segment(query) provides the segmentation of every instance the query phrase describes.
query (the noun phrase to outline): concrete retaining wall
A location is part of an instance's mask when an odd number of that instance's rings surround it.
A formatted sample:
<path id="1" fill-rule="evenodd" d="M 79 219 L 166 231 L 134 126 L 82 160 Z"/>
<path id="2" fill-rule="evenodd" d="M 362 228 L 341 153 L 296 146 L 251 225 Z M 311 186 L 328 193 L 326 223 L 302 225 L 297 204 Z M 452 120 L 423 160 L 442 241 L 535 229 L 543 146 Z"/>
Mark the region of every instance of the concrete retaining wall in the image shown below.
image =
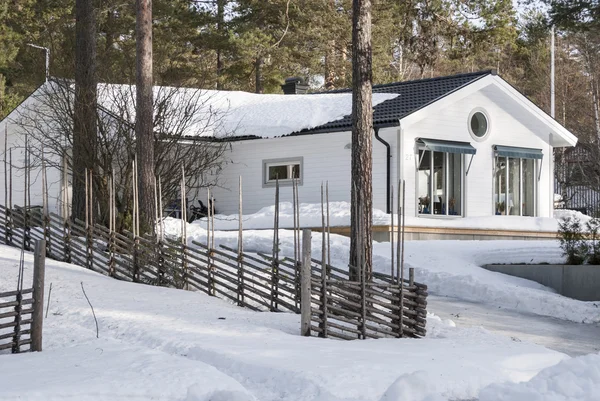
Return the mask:
<path id="1" fill-rule="evenodd" d="M 596 265 L 484 265 L 485 269 L 535 281 L 543 285 L 554 289 L 562 295 L 575 299 L 586 301 L 600 301 L 600 266 Z"/>

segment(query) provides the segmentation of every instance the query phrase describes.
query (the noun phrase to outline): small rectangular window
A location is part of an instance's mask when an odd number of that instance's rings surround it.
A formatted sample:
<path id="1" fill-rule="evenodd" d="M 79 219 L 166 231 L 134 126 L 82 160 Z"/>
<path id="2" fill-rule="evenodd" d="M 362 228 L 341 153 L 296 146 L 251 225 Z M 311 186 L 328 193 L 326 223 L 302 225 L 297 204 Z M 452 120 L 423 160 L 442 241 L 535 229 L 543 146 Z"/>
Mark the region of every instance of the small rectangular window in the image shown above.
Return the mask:
<path id="1" fill-rule="evenodd" d="M 274 186 L 278 179 L 281 185 L 291 184 L 293 179 L 297 179 L 300 185 L 302 181 L 303 158 L 291 158 L 289 159 L 285 159 L 267 160 L 263 161 L 263 184 L 266 186 Z"/>

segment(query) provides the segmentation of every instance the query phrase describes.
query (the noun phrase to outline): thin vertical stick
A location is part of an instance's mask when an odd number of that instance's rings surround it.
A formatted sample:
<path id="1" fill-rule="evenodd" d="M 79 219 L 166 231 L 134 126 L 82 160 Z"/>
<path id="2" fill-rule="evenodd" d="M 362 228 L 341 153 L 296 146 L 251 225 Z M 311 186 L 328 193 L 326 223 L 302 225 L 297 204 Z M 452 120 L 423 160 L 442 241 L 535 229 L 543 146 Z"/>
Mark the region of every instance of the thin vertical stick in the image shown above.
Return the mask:
<path id="1" fill-rule="evenodd" d="M 109 224 L 108 249 L 109 255 L 108 266 L 108 270 L 109 276 L 114 276 L 114 236 L 113 234 L 115 229 L 114 224 L 114 210 L 113 205 L 114 205 L 113 182 L 113 178 L 109 174 L 108 178 L 108 182 L 109 198 L 108 202 L 109 216 Z"/>
<path id="2" fill-rule="evenodd" d="M 94 213 L 93 188 L 93 171 L 89 170 L 90 179 L 89 182 L 89 188 L 90 194 L 89 198 L 90 206 L 89 204 L 90 222 L 90 227 L 94 227 Z"/>
<path id="3" fill-rule="evenodd" d="M 394 283 L 394 269 L 395 265 L 394 260 L 394 188 L 392 183 L 390 190 L 390 218 L 391 216 L 390 234 L 391 268 L 391 282 Z"/>
<path id="4" fill-rule="evenodd" d="M 159 174 L 158 181 L 158 187 L 159 195 L 158 193 L 159 203 L 159 208 L 160 228 L 160 240 L 162 241 L 164 238 L 164 227 L 163 214 L 162 193 L 162 189 L 161 178 Z"/>
<path id="5" fill-rule="evenodd" d="M 210 249 L 211 245 L 210 238 L 210 226 L 211 218 L 210 220 L 211 212 L 211 201 L 210 188 L 207 188 L 207 249 Z"/>
<path id="6" fill-rule="evenodd" d="M 279 255 L 279 182 L 277 177 L 276 179 L 275 196 L 274 219 L 273 247 L 272 254 L 271 284 L 271 299 L 270 301 L 271 311 L 275 311 L 278 307 L 278 278 L 279 273 L 278 269 Z"/>
<path id="7" fill-rule="evenodd" d="M 238 241 L 238 256 L 242 256 L 241 255 L 243 251 L 243 206 L 242 183 L 242 177 L 240 174 L 239 179 L 239 207 L 238 214 L 239 218 Z"/>
<path id="8" fill-rule="evenodd" d="M 67 215 L 66 208 L 67 210 L 66 201 L 67 186 L 68 187 L 66 176 L 67 176 L 66 169 L 66 154 L 63 154 L 62 159 L 62 170 L 61 174 L 62 178 L 62 194 L 61 198 L 62 204 L 61 212 L 62 210 L 63 223 L 65 223 L 67 218 L 66 215 Z"/>
<path id="9" fill-rule="evenodd" d="M 182 248 L 182 263 L 184 279 L 184 289 L 189 290 L 188 279 L 187 259 L 185 251 L 187 244 L 187 233 L 186 229 L 187 219 L 186 208 L 187 210 L 186 199 L 187 195 L 186 194 L 185 169 L 182 163 L 181 170 L 182 175 L 181 182 L 181 212 L 182 234 L 181 238 Z"/>
<path id="10" fill-rule="evenodd" d="M 293 236 L 294 244 L 294 258 L 295 266 L 297 266 L 299 256 L 298 253 L 297 243 L 299 239 L 298 236 L 297 228 L 296 211 L 296 190 L 295 179 L 292 179 L 292 196 L 293 218 L 293 230 L 294 238 Z"/>
<path id="11" fill-rule="evenodd" d="M 323 332 L 322 334 L 323 338 L 328 336 L 327 321 L 328 316 L 327 299 L 327 285 L 328 271 L 326 263 L 326 231 L 325 222 L 324 199 L 324 185 L 322 181 L 321 186 L 321 210 L 322 230 L 321 235 L 322 239 L 321 256 L 321 287 L 321 301 L 323 305 L 323 313 L 321 317 L 323 320 L 323 324 L 321 328 Z"/>
<path id="12" fill-rule="evenodd" d="M 89 181 L 88 183 L 89 178 L 88 174 L 88 170 L 86 167 L 85 172 L 85 227 L 87 231 L 87 229 L 89 225 L 89 209 L 88 211 L 89 203 Z"/>
<path id="13" fill-rule="evenodd" d="M 137 159 L 137 154 L 135 157 L 136 162 L 135 177 L 135 206 L 136 220 L 135 218 L 136 224 L 136 232 L 137 236 L 140 236 L 140 225 L 139 204 L 139 178 L 137 166 L 138 166 Z"/>
<path id="14" fill-rule="evenodd" d="M 326 221 L 325 215 L 324 194 L 324 185 L 322 181 L 321 186 L 321 210 L 322 230 L 321 234 L 322 240 L 322 245 L 321 254 L 322 252 L 321 264 L 324 280 L 326 280 L 327 276 L 327 262 L 326 264 L 327 259 L 326 234 L 327 234 L 325 221 Z"/>
<path id="15" fill-rule="evenodd" d="M 157 224 L 159 223 L 158 214 L 158 198 L 157 183 L 157 179 L 155 175 L 153 184 L 154 188 L 155 211 L 155 216 L 153 228 L 153 231 L 156 242 L 158 243 L 159 239 Z"/>
<path id="16" fill-rule="evenodd" d="M 210 228 L 211 220 L 211 210 L 212 212 L 210 188 L 207 188 L 207 250 L 208 254 L 207 258 L 208 278 L 208 282 L 207 291 L 208 295 L 214 295 L 213 288 L 213 273 L 212 258 L 213 254 L 211 246 L 211 238 L 210 240 L 211 232 Z"/>
<path id="17" fill-rule="evenodd" d="M 238 218 L 239 222 L 238 241 L 238 245 L 237 249 L 238 253 L 237 258 L 238 287 L 237 296 L 238 306 L 244 306 L 245 302 L 244 289 L 244 276 L 243 253 L 243 194 L 242 177 L 240 174 L 239 179 L 239 203 Z"/>
<path id="18" fill-rule="evenodd" d="M 300 239 L 300 189 L 298 186 L 298 181 L 296 178 L 296 222 L 298 226 L 298 239 Z M 300 254 L 300 244 L 298 241 L 298 254 Z"/>
<path id="19" fill-rule="evenodd" d="M 42 147 L 42 200 L 43 206 L 42 210 L 43 216 L 47 216 L 48 214 L 48 190 L 47 181 L 46 168 L 46 164 L 44 156 L 44 150 Z"/>
<path id="20" fill-rule="evenodd" d="M 301 301 L 301 275 L 299 271 L 299 265 L 301 256 L 299 250 L 299 246 L 300 236 L 296 208 L 297 210 L 297 189 L 296 180 L 295 177 L 292 181 L 292 192 L 293 220 L 294 242 L 294 278 L 295 294 L 294 299 L 296 308 L 299 308 L 299 304 Z"/>
<path id="21" fill-rule="evenodd" d="M 326 183 L 326 203 L 327 209 L 326 207 L 327 229 L 327 263 L 330 267 L 331 265 L 331 256 L 330 243 L 331 245 L 330 238 L 330 216 L 329 193 L 329 189 L 328 180 Z"/>
<path id="22" fill-rule="evenodd" d="M 402 181 L 398 180 L 397 199 L 397 212 L 398 216 L 397 233 L 397 240 L 396 247 L 397 245 L 396 254 L 397 255 L 396 262 L 396 275 L 397 283 L 402 284 L 400 272 L 401 268 L 400 258 L 401 246 L 401 226 L 402 220 L 401 218 L 402 214 L 401 193 Z"/>
<path id="23" fill-rule="evenodd" d="M 113 203 L 112 184 L 112 180 L 110 176 L 108 176 L 108 193 L 109 197 L 108 201 L 109 217 L 109 233 L 112 233 L 113 229 Z"/>
<path id="24" fill-rule="evenodd" d="M 404 224 L 405 212 L 405 180 L 402 180 L 402 206 L 401 213 L 398 217 L 399 222 L 398 233 L 398 250 L 397 255 L 399 270 L 400 268 L 398 278 L 400 289 L 399 328 L 400 337 L 403 337 L 403 326 L 404 304 L 404 268 L 403 264 L 404 256 L 404 250 L 403 246 L 404 242 Z M 398 204 L 400 205 L 400 185 L 398 186 Z M 399 207 L 400 212 L 400 206 Z"/>
<path id="25" fill-rule="evenodd" d="M 183 163 L 181 167 L 182 175 L 182 197 L 181 201 L 182 217 L 182 236 L 185 240 L 185 243 L 187 243 L 187 232 L 186 228 L 187 216 L 187 209 L 186 186 L 185 171 Z"/>
<path id="26" fill-rule="evenodd" d="M 8 169 L 7 160 L 8 153 L 7 140 L 7 124 L 5 124 L 5 128 L 4 149 L 4 194 L 4 204 L 8 211 L 9 206 L 8 203 L 8 174 L 7 167 Z"/>
<path id="27" fill-rule="evenodd" d="M 112 170 L 112 179 L 111 181 L 112 185 L 112 189 L 113 199 L 112 197 L 113 205 L 113 229 L 115 232 L 117 228 L 116 224 L 118 213 L 117 205 L 116 201 L 117 199 L 117 195 L 115 181 L 115 173 L 113 168 Z"/>
<path id="28" fill-rule="evenodd" d="M 29 143 L 28 136 L 27 134 L 26 137 L 26 158 L 27 162 L 26 166 L 27 180 L 27 210 L 29 210 L 31 206 L 31 152 L 28 143 Z"/>
<path id="29" fill-rule="evenodd" d="M 7 235 L 9 236 L 7 244 L 12 245 L 12 238 L 13 218 L 12 207 L 13 207 L 12 194 L 12 148 L 10 148 L 9 151 L 9 204 L 7 205 L 10 217 L 9 222 L 8 229 L 7 231 L 11 234 Z"/>
<path id="30" fill-rule="evenodd" d="M 215 216 L 215 209 L 214 205 L 215 201 L 214 196 L 212 196 L 210 205 L 211 209 L 211 232 L 212 230 L 211 238 L 212 248 L 216 247 L 215 246 L 215 222 L 214 224 Z"/>
<path id="31" fill-rule="evenodd" d="M 9 151 L 9 205 L 8 205 L 12 210 L 13 205 L 12 196 L 12 170 L 13 165 L 12 162 L 12 147 Z"/>
<path id="32" fill-rule="evenodd" d="M 7 140 L 7 124 L 5 124 L 4 158 L 4 195 L 5 217 L 5 239 L 4 237 L 5 244 L 10 245 L 10 241 L 9 238 L 11 233 L 10 228 L 10 206 L 8 202 L 8 166 L 7 159 L 8 155 Z"/>
<path id="33" fill-rule="evenodd" d="M 404 278 L 404 252 L 405 230 L 405 224 L 406 215 L 405 217 L 406 212 L 405 208 L 406 188 L 406 183 L 407 182 L 403 181 L 402 186 L 402 205 L 403 203 L 402 212 L 402 226 L 401 230 L 402 234 L 401 242 L 401 276 L 402 274 L 401 280 L 405 279 Z"/>
<path id="34" fill-rule="evenodd" d="M 134 238 L 136 235 L 136 223 L 135 218 L 136 220 L 135 212 L 136 206 L 135 208 L 136 199 L 135 195 L 136 189 L 135 169 L 136 169 L 135 163 L 135 159 L 133 160 L 132 161 L 132 195 L 133 199 L 132 208 L 132 230 Z"/>

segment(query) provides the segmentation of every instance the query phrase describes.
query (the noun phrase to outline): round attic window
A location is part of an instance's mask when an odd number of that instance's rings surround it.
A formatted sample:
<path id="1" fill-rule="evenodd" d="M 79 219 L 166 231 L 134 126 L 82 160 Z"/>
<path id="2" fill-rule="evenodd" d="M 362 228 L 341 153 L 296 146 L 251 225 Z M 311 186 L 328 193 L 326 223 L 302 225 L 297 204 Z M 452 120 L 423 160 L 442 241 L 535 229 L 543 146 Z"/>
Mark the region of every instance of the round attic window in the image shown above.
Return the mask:
<path id="1" fill-rule="evenodd" d="M 489 124 L 487 116 L 483 111 L 479 110 L 474 110 L 471 114 L 469 118 L 469 130 L 472 136 L 477 140 L 481 140 L 488 134 L 489 130 Z"/>

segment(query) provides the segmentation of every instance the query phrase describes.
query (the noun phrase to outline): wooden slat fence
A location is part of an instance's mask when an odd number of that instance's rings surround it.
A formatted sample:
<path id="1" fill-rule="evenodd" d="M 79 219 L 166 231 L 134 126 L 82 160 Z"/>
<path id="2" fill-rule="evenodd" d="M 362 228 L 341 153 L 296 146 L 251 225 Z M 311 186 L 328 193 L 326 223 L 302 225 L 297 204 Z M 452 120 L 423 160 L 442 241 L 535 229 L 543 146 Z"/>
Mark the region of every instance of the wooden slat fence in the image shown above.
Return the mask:
<path id="1" fill-rule="evenodd" d="M 31 250 L 31 242 L 40 239 L 46 239 L 47 257 L 75 264 L 117 279 L 182 289 L 194 289 L 229 300 L 235 304 L 257 311 L 285 312 L 300 313 L 301 295 L 301 262 L 288 258 L 275 258 L 271 255 L 243 252 L 221 245 L 217 249 L 193 240 L 191 247 L 174 240 L 139 237 L 127 232 L 117 233 L 99 225 L 88 226 L 82 221 L 66 222 L 54 213 L 43 217 L 40 212 L 9 209 L 0 204 L 0 241 L 20 248 L 25 241 L 25 249 Z M 396 337 L 423 337 L 425 332 L 427 286 L 415 282 L 412 277 L 400 284 L 389 276 L 375 273 L 368 283 L 350 281 L 348 271 L 327 264 L 325 281 L 320 261 L 312 260 L 310 268 L 311 282 L 311 310 L 312 320 L 311 331 L 321 336 L 346 339 Z"/>
<path id="2" fill-rule="evenodd" d="M 31 327 L 34 301 L 32 296 L 33 288 L 30 288 L 19 291 L 13 291 L 0 293 L 0 351 L 10 350 L 14 353 L 25 351 L 31 344 Z"/>

